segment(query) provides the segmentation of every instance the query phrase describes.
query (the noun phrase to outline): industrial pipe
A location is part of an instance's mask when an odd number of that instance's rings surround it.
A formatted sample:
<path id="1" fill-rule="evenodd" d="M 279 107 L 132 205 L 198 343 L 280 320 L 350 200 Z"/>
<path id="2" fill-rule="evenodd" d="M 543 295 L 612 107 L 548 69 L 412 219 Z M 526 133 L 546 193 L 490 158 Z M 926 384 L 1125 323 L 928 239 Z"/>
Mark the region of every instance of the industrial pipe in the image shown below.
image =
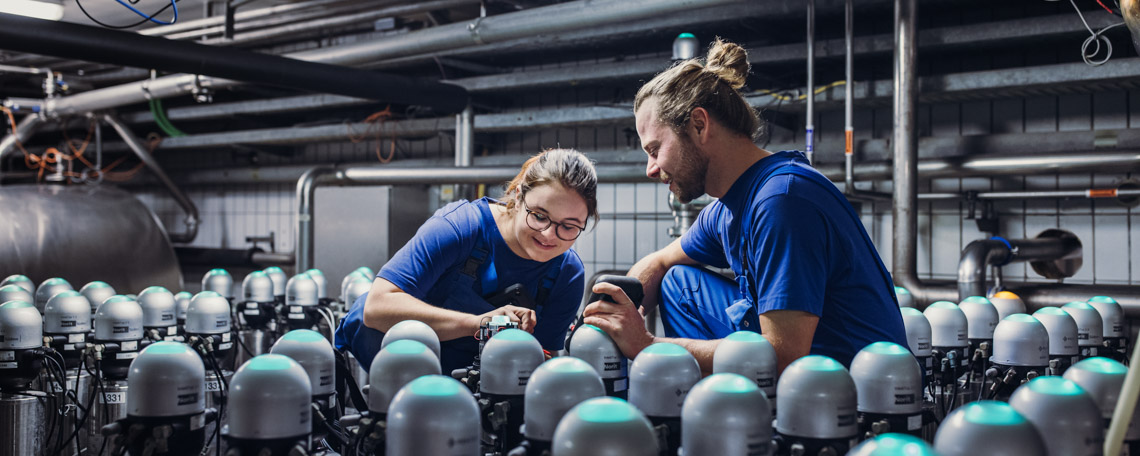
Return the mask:
<path id="1" fill-rule="evenodd" d="M 396 103 L 426 105 L 445 112 L 459 112 L 467 103 L 467 90 L 455 85 L 391 75 L 240 50 L 144 36 L 138 34 L 61 22 L 0 14 L 0 47 L 10 50 L 129 66 L 145 65 L 158 70 L 210 76 L 263 84 L 285 86 L 320 92 L 372 99 Z M 139 94 L 146 98 L 145 88 Z M 190 91 L 199 88 L 191 84 Z"/>
<path id="2" fill-rule="evenodd" d="M 379 166 L 341 168 L 319 167 L 310 169 L 297 181 L 296 196 L 298 201 L 296 244 L 296 270 L 303 271 L 313 268 L 314 248 L 314 205 L 316 188 L 327 185 L 359 185 L 442 184 L 493 184 L 508 181 L 518 173 L 517 166 L 506 167 L 428 168 L 399 168 Z M 646 179 L 643 165 L 620 165 L 597 168 L 598 182 L 640 182 Z"/>
<path id="3" fill-rule="evenodd" d="M 815 0 L 807 0 L 807 35 L 806 39 L 807 51 L 807 82 L 806 105 L 806 142 L 805 155 L 809 164 L 814 163 L 814 116 L 815 94 L 814 73 L 815 36 Z"/>
<path id="4" fill-rule="evenodd" d="M 186 218 L 184 222 L 187 230 L 183 233 L 167 232 L 171 242 L 190 243 L 195 239 L 198 232 L 199 222 L 199 214 L 198 209 L 191 199 L 184 193 L 177 186 L 164 171 L 145 145 L 116 116 L 108 114 L 101 117 L 108 124 L 119 134 L 129 147 L 165 187 L 186 214 Z"/>
<path id="5" fill-rule="evenodd" d="M 1016 262 L 1037 262 L 1080 258 L 1082 251 L 1081 242 L 1074 236 L 1063 236 L 1032 239 L 1005 239 L 997 238 L 976 240 L 969 243 L 962 251 L 958 271 L 958 302 L 970 296 L 987 296 L 986 277 L 986 269 L 990 266 L 1002 266 Z"/>
<path id="6" fill-rule="evenodd" d="M 8 133 L 0 142 L 0 162 L 2 162 L 8 153 L 16 149 L 19 144 L 27 141 L 44 122 L 43 117 L 37 114 L 29 114 L 18 122 L 16 126 L 15 133 Z M 4 123 L 0 120 L 0 124 Z"/>
<path id="7" fill-rule="evenodd" d="M 285 266 L 294 264 L 294 258 L 292 254 L 266 252 L 260 248 L 236 249 L 206 248 L 181 246 L 173 248 L 180 264 L 184 266 L 231 267 L 263 268 L 270 266 Z"/>
<path id="8" fill-rule="evenodd" d="M 845 0 L 845 49 L 846 53 L 845 66 L 845 96 L 844 100 L 845 118 L 845 191 L 852 194 L 855 190 L 854 181 L 853 155 L 854 151 L 853 136 L 853 69 L 854 51 L 853 0 Z"/>
<path id="9" fill-rule="evenodd" d="M 474 131 L 475 127 L 473 109 L 469 104 L 460 114 L 456 115 L 455 146 L 455 167 L 468 167 L 472 166 L 475 145 L 474 140 Z"/>

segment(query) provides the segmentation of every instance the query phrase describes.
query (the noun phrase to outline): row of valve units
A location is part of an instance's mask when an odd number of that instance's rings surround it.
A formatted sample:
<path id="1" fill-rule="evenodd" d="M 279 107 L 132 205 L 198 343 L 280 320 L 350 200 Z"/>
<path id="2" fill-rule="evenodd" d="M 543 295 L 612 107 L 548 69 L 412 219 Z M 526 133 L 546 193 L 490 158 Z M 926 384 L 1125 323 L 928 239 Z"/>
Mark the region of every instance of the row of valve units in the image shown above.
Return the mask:
<path id="1" fill-rule="evenodd" d="M 0 455 L 242 455 L 575 456 L 946 455 L 1099 455 L 1124 382 L 1128 344 L 1121 305 L 1107 296 L 1027 314 L 1023 303 L 1010 293 L 932 304 L 921 312 L 897 289 L 909 347 L 887 342 L 872 343 L 859 352 L 848 367 L 826 356 L 810 355 L 794 361 L 779 375 L 774 348 L 761 334 L 743 331 L 731 334 L 717 345 L 711 373 L 703 372 L 689 351 L 672 343 L 653 343 L 630 362 L 602 330 L 586 324 L 571 330 L 564 356 L 549 357 L 534 337 L 503 316 L 486 320 L 479 332 L 479 354 L 467 369 L 441 373 L 439 337 L 428 325 L 411 319 L 390 327 L 374 360 L 359 360 L 332 347 L 333 331 L 348 306 L 371 287 L 373 272 L 364 267 L 343 278 L 340 299 L 327 298 L 325 276 L 315 269 L 289 278 L 277 267 L 248 274 L 236 299 L 232 276 L 218 268 L 207 273 L 197 296 L 152 286 L 135 295 L 119 295 L 105 283 L 93 282 L 76 291 L 61 277 L 37 285 L 22 275 L 7 277 L 0 288 Z M 1132 452 L 1140 451 L 1140 422 L 1132 421 L 1124 441 Z"/>

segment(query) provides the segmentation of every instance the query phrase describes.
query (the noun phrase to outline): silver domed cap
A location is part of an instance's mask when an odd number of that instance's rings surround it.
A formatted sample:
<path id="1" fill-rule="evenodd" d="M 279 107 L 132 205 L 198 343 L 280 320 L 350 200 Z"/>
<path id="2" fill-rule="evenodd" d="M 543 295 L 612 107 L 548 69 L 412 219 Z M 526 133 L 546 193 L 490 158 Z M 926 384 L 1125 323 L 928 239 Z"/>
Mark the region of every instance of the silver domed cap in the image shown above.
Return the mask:
<path id="1" fill-rule="evenodd" d="M 127 415 L 133 417 L 168 417 L 183 416 L 201 413 L 205 410 L 205 368 L 199 355 L 187 345 L 176 342 L 156 342 L 143 349 L 131 363 L 128 378 L 127 403 Z"/>
<path id="2" fill-rule="evenodd" d="M 932 347 L 967 347 L 969 344 L 967 336 L 968 330 L 968 321 L 965 314 L 956 304 L 946 301 L 939 301 L 930 305 L 924 312 L 932 330 Z"/>
<path id="3" fill-rule="evenodd" d="M 288 332 L 277 341 L 271 349 L 271 353 L 288 356 L 298 362 L 306 371 L 309 377 L 314 396 L 321 396 L 334 393 L 336 388 L 334 375 L 335 361 L 332 345 L 318 332 L 306 329 L 299 329 Z"/>
<path id="4" fill-rule="evenodd" d="M 238 369 L 231 380 L 228 395 L 228 424 L 231 437 L 254 440 L 266 440 L 301 437 L 309 434 L 311 430 L 311 400 L 312 392 L 308 376 L 299 363 L 284 355 L 264 354 L 253 358 Z"/>
<path id="5" fill-rule="evenodd" d="M 1087 301 L 1101 314 L 1103 325 L 1104 337 L 1125 337 L 1124 326 L 1124 316 L 1123 309 L 1115 299 L 1107 296 L 1096 296 Z"/>
<path id="6" fill-rule="evenodd" d="M 293 276 L 288 282 L 286 288 L 286 304 L 292 306 L 314 306 L 318 304 L 319 294 L 318 296 L 317 283 L 306 273 Z"/>
<path id="7" fill-rule="evenodd" d="M 22 288 L 30 294 L 35 292 L 36 288 L 34 283 L 31 279 L 24 275 L 18 274 L 8 276 L 2 281 L 0 281 L 0 288 L 9 285 L 14 285 Z"/>
<path id="8" fill-rule="evenodd" d="M 583 360 L 593 367 L 603 379 L 613 379 L 628 376 L 628 365 L 624 356 L 612 339 L 601 329 L 593 325 L 583 324 L 572 335 L 568 351 L 569 355 Z"/>
<path id="9" fill-rule="evenodd" d="M 91 328 L 92 316 L 87 298 L 72 289 L 56 295 L 47 302 L 44 311 L 44 332 L 52 334 L 68 334 L 87 333 Z"/>
<path id="10" fill-rule="evenodd" d="M 894 289 L 897 299 L 899 307 L 903 307 L 914 308 L 914 296 L 906 288 L 895 286 Z"/>
<path id="11" fill-rule="evenodd" d="M 934 442 L 935 449 L 941 456 L 975 456 L 981 454 L 1004 455 L 1046 455 L 1047 451 L 1038 433 L 1027 419 L 1007 404 L 995 401 L 980 401 L 967 404 L 955 410 L 946 417 L 937 431 Z"/>
<path id="12" fill-rule="evenodd" d="M 270 303 L 274 301 L 273 286 L 272 280 L 267 274 L 262 271 L 254 271 L 245 277 L 242 284 L 242 293 L 243 301 L 247 302 Z"/>
<path id="13" fill-rule="evenodd" d="M 178 320 L 185 320 L 186 316 L 186 312 L 193 297 L 191 293 L 184 291 L 175 294 L 176 308 L 176 316 Z"/>
<path id="14" fill-rule="evenodd" d="M 921 412 L 923 398 L 921 369 L 912 353 L 906 348 L 892 342 L 875 342 L 862 349 L 854 358 L 851 364 L 850 374 L 855 383 L 858 395 L 858 411 L 866 413 L 887 414 L 916 414 Z"/>
<path id="15" fill-rule="evenodd" d="M 32 293 L 19 286 L 14 284 L 11 284 L 0 287 L 0 304 L 12 301 L 21 301 L 30 303 L 34 303 L 35 299 Z"/>
<path id="16" fill-rule="evenodd" d="M 722 373 L 712 375 L 698 382 L 688 394 L 682 408 L 682 430 L 681 443 L 684 454 L 710 455 L 771 454 L 765 448 L 771 448 L 773 431 L 771 407 L 763 391 L 749 378 L 733 373 Z"/>
<path id="17" fill-rule="evenodd" d="M 400 390 L 392 400 L 388 410 L 386 452 L 387 456 L 464 455 L 480 455 L 481 419 L 479 409 L 475 399 L 467 388 L 455 379 L 438 375 L 426 375 L 413 380 Z"/>
<path id="18" fill-rule="evenodd" d="M 566 414 L 556 428 L 552 446 L 552 456 L 655 456 L 659 454 L 657 439 L 651 424 L 644 414 L 635 407 L 620 399 L 604 397 L 587 400 L 577 405 Z"/>
<path id="19" fill-rule="evenodd" d="M 690 390 L 701 378 L 700 368 L 694 357 L 681 346 L 670 343 L 654 343 L 640 352 L 630 366 L 629 402 L 647 415 L 655 417 L 680 417 L 684 400 Z"/>
<path id="20" fill-rule="evenodd" d="M 187 309 L 185 327 L 186 334 L 223 334 L 231 331 L 231 318 L 229 302 L 221 295 L 212 291 L 203 291 L 194 296 Z"/>
<path id="21" fill-rule="evenodd" d="M 440 355 L 440 343 L 437 334 L 427 324 L 414 320 L 404 320 L 392 326 L 385 334 L 381 343 L 381 349 L 394 341 L 408 339 L 417 341 L 422 343 L 430 349 L 438 358 Z"/>
<path id="22" fill-rule="evenodd" d="M 527 383 L 525 391 L 525 435 L 529 440 L 552 441 L 557 424 L 570 409 L 587 399 L 605 396 L 605 387 L 599 375 L 590 365 L 580 359 L 566 356 L 551 359 L 540 365 L 534 372 Z"/>
<path id="23" fill-rule="evenodd" d="M 409 339 L 395 340 L 383 348 L 371 362 L 369 373 L 369 392 L 368 403 L 370 411 L 386 415 L 391 400 L 399 390 L 414 379 L 427 375 L 440 375 L 441 366 L 437 356 L 429 348 L 419 341 Z"/>
<path id="24" fill-rule="evenodd" d="M 71 290 L 73 289 L 69 282 L 61 278 L 52 278 L 43 282 L 37 289 L 35 293 L 35 305 L 38 310 L 42 312 L 44 307 L 49 299 L 60 292 Z"/>
<path id="25" fill-rule="evenodd" d="M 1038 367 L 1048 365 L 1049 353 L 1049 335 L 1045 326 L 1038 320 L 1032 316 L 1024 314 L 1014 314 L 1002 320 L 995 331 L 993 354 L 991 359 L 994 363 L 1010 366 Z"/>
<path id="26" fill-rule="evenodd" d="M 107 299 L 117 294 L 113 287 L 106 283 L 101 281 L 94 281 L 85 285 L 80 289 L 80 293 L 86 297 L 90 305 L 89 309 L 90 313 L 94 314 L 102 303 Z"/>
<path id="27" fill-rule="evenodd" d="M 344 290 L 343 298 L 345 301 L 346 306 L 350 306 L 358 300 L 361 296 L 370 291 L 373 282 L 362 278 L 357 278 L 357 279 L 347 285 L 347 286 Z"/>
<path id="28" fill-rule="evenodd" d="M 284 296 L 288 279 L 288 277 L 281 268 L 273 266 L 266 269 L 264 271 L 271 279 L 273 287 L 273 294 L 276 296 Z"/>
<path id="29" fill-rule="evenodd" d="M 361 279 L 369 282 L 370 283 L 372 282 L 371 278 L 364 276 L 360 271 L 352 271 L 344 277 L 340 285 L 341 295 L 340 294 L 342 300 L 346 300 L 345 303 L 351 304 L 353 301 L 347 301 L 348 289 L 349 285 Z"/>
<path id="30" fill-rule="evenodd" d="M 219 268 L 208 271 L 204 276 L 202 280 L 202 291 L 212 291 L 228 299 L 234 298 L 233 287 L 234 283 L 233 279 L 229 272 L 224 269 Z"/>
<path id="31" fill-rule="evenodd" d="M 31 303 L 20 301 L 10 301 L 0 305 L 0 337 L 0 349 L 27 349 L 41 347 L 43 343 L 42 329 L 43 321 L 40 314 Z"/>
<path id="32" fill-rule="evenodd" d="M 317 296 L 322 299 L 327 297 L 327 280 L 322 271 L 316 268 L 305 271 L 317 286 Z"/>
<path id="33" fill-rule="evenodd" d="M 916 357 L 927 357 L 932 356 L 932 346 L 931 342 L 932 330 L 931 326 L 925 315 L 919 310 L 912 308 L 902 308 L 900 310 L 902 315 L 909 348 Z"/>
<path id="34" fill-rule="evenodd" d="M 1062 310 L 1072 316 L 1077 325 L 1078 331 L 1078 345 L 1082 347 L 1099 347 L 1103 345 L 1103 339 L 1104 335 L 1103 326 L 1103 321 L 1098 311 L 1088 303 L 1076 301 L 1078 302 L 1071 302 L 1062 306 Z"/>
<path id="35" fill-rule="evenodd" d="M 138 296 L 138 301 L 143 310 L 144 316 L 144 327 L 153 328 L 166 327 L 173 326 L 177 324 L 176 316 L 177 306 L 174 296 L 170 291 L 163 287 L 159 286 L 153 286 L 145 289 Z"/>
<path id="36" fill-rule="evenodd" d="M 533 371 L 546 359 L 542 347 L 535 337 L 529 333 L 518 329 L 506 329 L 495 334 L 485 345 L 481 354 L 481 362 L 479 390 L 486 393 L 501 395 L 524 395 L 526 383 Z"/>
<path id="37" fill-rule="evenodd" d="M 105 341 L 128 341 L 143 339 L 143 310 L 136 301 L 126 296 L 117 295 L 109 298 L 100 305 L 94 317 L 95 339 Z"/>
<path id="38" fill-rule="evenodd" d="M 1052 307 L 1044 307 L 1035 312 L 1033 316 L 1046 327 L 1049 338 L 1049 355 L 1054 356 L 1067 356 L 1079 354 L 1078 339 L 1078 329 L 1074 320 L 1071 316 L 1060 308 Z"/>
<path id="39" fill-rule="evenodd" d="M 777 367 L 776 353 L 770 342 L 758 333 L 746 331 L 738 331 L 729 335 L 719 343 L 714 353 L 713 364 L 713 373 L 735 373 L 751 379 L 762 389 L 769 400 L 773 402 L 776 391 Z"/>
<path id="40" fill-rule="evenodd" d="M 1066 371 L 1063 377 L 1076 383 L 1091 396 L 1098 405 L 1103 418 L 1108 419 L 1112 418 L 1127 372 L 1127 367 L 1117 361 L 1101 357 L 1093 357 L 1076 363 Z M 1126 432 L 1125 439 L 1130 441 L 1140 439 L 1140 406 L 1134 410 L 1132 419 Z"/>
<path id="41" fill-rule="evenodd" d="M 809 355 L 792 362 L 783 372 L 778 382 L 778 394 L 782 404 L 796 404 L 792 406 L 777 407 L 777 431 L 784 435 L 817 439 L 844 439 L 856 436 L 858 432 L 856 417 L 857 397 L 856 386 L 850 374 L 841 364 L 829 357 L 817 355 Z"/>
<path id="42" fill-rule="evenodd" d="M 992 339 L 994 331 L 999 321 L 999 314 L 996 308 L 987 298 L 980 296 L 971 296 L 962 301 L 958 306 L 966 316 L 968 324 L 968 339 Z"/>
<path id="43" fill-rule="evenodd" d="M 1094 399 L 1076 383 L 1058 376 L 1045 376 L 1035 378 L 1017 388 L 1008 403 L 1034 425 L 1049 451 L 1049 456 L 1095 456 L 1101 454 L 1104 437 L 1104 426 L 1100 411 Z"/>

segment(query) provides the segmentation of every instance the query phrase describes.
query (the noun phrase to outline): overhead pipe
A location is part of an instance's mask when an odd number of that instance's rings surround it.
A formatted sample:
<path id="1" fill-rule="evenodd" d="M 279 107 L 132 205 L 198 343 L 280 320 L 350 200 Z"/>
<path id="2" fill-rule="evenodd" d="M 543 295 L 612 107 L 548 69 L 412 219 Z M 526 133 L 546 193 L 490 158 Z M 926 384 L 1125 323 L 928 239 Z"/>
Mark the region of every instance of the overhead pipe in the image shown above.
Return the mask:
<path id="1" fill-rule="evenodd" d="M 310 169 L 297 181 L 296 192 L 297 203 L 296 258 L 296 270 L 303 271 L 313 267 L 314 249 L 314 205 L 316 188 L 328 185 L 369 185 L 373 186 L 411 184 L 493 184 L 508 181 L 518 173 L 517 166 L 502 167 L 432 168 L 399 168 L 384 166 L 360 166 L 343 168 L 319 167 Z M 600 166 L 597 170 L 598 182 L 641 182 L 646 180 L 643 166 L 639 165 Z"/>
<path id="2" fill-rule="evenodd" d="M 958 302 L 972 296 L 987 296 L 986 271 L 990 266 L 1001 266 L 1018 262 L 1046 262 L 1060 260 L 1080 259 L 1082 254 L 1082 244 L 1076 236 L 1042 237 L 1031 239 L 1008 239 L 1001 238 L 981 239 L 970 242 L 963 250 L 960 258 L 958 270 Z"/>
<path id="3" fill-rule="evenodd" d="M 114 115 L 107 114 L 102 116 L 102 120 L 111 126 L 127 144 L 130 148 L 164 186 L 186 214 L 185 225 L 186 231 L 182 233 L 168 233 L 171 242 L 182 243 L 190 243 L 197 237 L 199 223 L 199 211 L 191 199 L 171 180 L 145 145 L 131 132 L 127 126 Z"/>
<path id="4" fill-rule="evenodd" d="M 18 149 L 17 146 L 26 141 L 35 133 L 44 122 L 44 118 L 40 115 L 36 114 L 29 114 L 19 121 L 15 128 L 15 132 L 7 134 L 0 142 L 0 163 L 4 160 L 9 153 Z"/>
<path id="5" fill-rule="evenodd" d="M 305 21 L 310 21 L 325 18 L 336 15 L 343 15 L 353 12 L 378 8 L 384 9 L 384 5 L 376 2 L 346 2 L 342 1 L 343 5 L 328 5 L 318 8 L 307 8 L 299 10 L 292 10 L 288 12 L 244 20 L 240 20 L 241 12 L 235 13 L 234 27 L 236 33 L 246 33 L 257 30 Z M 175 40 L 200 39 L 203 44 L 210 44 L 211 39 L 204 38 L 209 35 L 224 35 L 226 24 L 221 21 L 216 25 L 175 33 L 168 33 L 161 35 L 166 38 Z M 166 27 L 156 27 L 146 30 L 160 30 Z M 224 19 L 224 16 L 214 16 L 219 19 Z"/>
<path id="6" fill-rule="evenodd" d="M 409 78 L 228 48 L 142 36 L 132 33 L 60 22 L 0 14 L 0 47 L 12 50 L 130 66 L 142 63 L 153 69 L 218 77 L 270 85 L 280 85 L 321 92 L 400 103 L 427 105 L 446 112 L 459 112 L 467 103 L 467 91 L 455 85 Z M 48 112 L 52 112 L 52 101 L 59 102 L 65 99 L 50 99 L 45 107 Z M 145 87 L 138 95 L 148 97 Z M 192 82 L 189 90 L 197 89 Z"/>
<path id="7" fill-rule="evenodd" d="M 682 12 L 690 9 L 734 3 L 741 0 L 652 0 L 637 2 L 622 0 L 581 0 L 478 19 L 470 22 L 451 24 L 417 31 L 385 39 L 287 54 L 286 57 L 312 62 L 341 65 L 356 65 L 401 56 L 470 46 L 615 23 L 639 21 L 646 18 Z M 163 98 L 190 93 L 194 83 L 194 75 L 171 75 L 148 81 L 142 81 L 104 88 L 52 100 L 45 104 L 45 112 L 54 115 L 69 115 L 100 110 L 147 101 L 146 90 L 154 98 Z M 233 79 L 202 78 L 201 85 L 217 89 L 241 84 Z M 454 110 L 459 111 L 467 103 L 463 96 L 463 104 Z M 27 36 L 20 36 L 19 40 L 27 40 Z"/>

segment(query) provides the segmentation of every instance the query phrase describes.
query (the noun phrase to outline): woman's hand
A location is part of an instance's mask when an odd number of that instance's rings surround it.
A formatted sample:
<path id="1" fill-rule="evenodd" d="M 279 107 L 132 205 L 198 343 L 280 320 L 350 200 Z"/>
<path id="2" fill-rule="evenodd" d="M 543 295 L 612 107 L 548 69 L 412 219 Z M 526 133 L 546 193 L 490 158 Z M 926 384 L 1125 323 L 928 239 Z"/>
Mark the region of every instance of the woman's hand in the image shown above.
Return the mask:
<path id="1" fill-rule="evenodd" d="M 485 321 L 490 320 L 492 316 L 504 315 L 510 318 L 511 321 L 517 323 L 522 330 L 533 333 L 536 322 L 536 315 L 533 310 L 521 307 L 510 305 L 506 305 L 483 314 L 470 316 L 473 323 L 473 331 L 477 331 Z"/>

